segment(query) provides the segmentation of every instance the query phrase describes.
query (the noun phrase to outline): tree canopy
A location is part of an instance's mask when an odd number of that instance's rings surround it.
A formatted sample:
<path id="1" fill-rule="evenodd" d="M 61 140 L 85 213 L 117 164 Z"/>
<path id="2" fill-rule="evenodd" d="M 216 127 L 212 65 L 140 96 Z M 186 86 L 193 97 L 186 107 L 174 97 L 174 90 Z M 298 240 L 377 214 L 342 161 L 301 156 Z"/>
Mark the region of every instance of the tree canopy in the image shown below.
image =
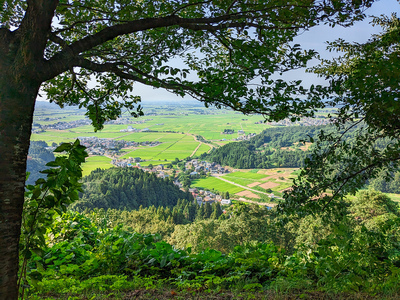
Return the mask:
<path id="1" fill-rule="evenodd" d="M 297 213 L 305 207 L 313 211 L 327 208 L 331 202 L 342 198 L 347 194 L 353 194 L 364 185 L 368 179 L 379 177 L 387 181 L 391 180 L 399 167 L 400 155 L 400 142 L 398 138 L 400 133 L 399 86 L 398 80 L 399 76 L 399 19 L 393 15 L 389 17 L 374 18 L 374 24 L 382 27 L 382 32 L 373 36 L 365 43 L 350 43 L 341 39 L 330 44 L 328 49 L 345 52 L 343 56 L 330 60 L 322 60 L 321 64 L 311 70 L 331 81 L 326 90 L 330 98 L 327 104 L 338 109 L 336 113 L 331 115 L 332 121 L 336 125 L 336 130 L 331 132 L 321 131 L 317 138 L 317 142 L 310 157 L 306 160 L 304 169 L 293 190 L 286 195 L 286 200 L 282 207 Z M 348 138 L 350 130 L 352 134 L 351 140 Z M 327 192 L 331 195 L 323 194 Z"/>
<path id="2" fill-rule="evenodd" d="M 0 298 L 17 299 L 16 278 L 18 263 L 18 246 L 24 197 L 25 170 L 35 102 L 41 89 L 49 99 L 60 105 L 78 105 L 87 109 L 87 114 L 96 129 L 101 129 L 105 120 L 117 118 L 125 107 L 134 115 L 142 114 L 139 95 L 134 94 L 132 83 L 139 82 L 153 87 L 166 89 L 178 95 L 190 95 L 208 105 L 224 106 L 247 113 L 262 113 L 266 119 L 274 120 L 301 115 L 312 115 L 316 109 L 325 105 L 320 96 L 321 87 L 303 88 L 300 81 L 289 82 L 271 79 L 272 75 L 302 67 L 315 55 L 313 50 L 303 51 L 291 42 L 298 32 L 321 23 L 347 25 L 363 18 L 363 12 L 373 1 L 334 0 L 330 1 L 235 0 L 205 1 L 190 0 L 170 1 L 128 1 L 124 0 L 108 1 L 31 0 L 25 1 L 8 0 L 0 2 L 0 167 L 0 244 L 9 246 L 0 248 Z M 174 59 L 181 59 L 187 67 L 178 68 Z"/>
<path id="3" fill-rule="evenodd" d="M 323 23 L 347 25 L 361 18 L 365 6 L 352 1 L 194 1 L 53 1 L 43 4 L 39 1 L 8 1 L 3 4 L 1 37 L 12 46 L 7 52 L 23 47 L 20 38 L 23 33 L 30 32 L 26 39 L 25 51 L 33 59 L 41 58 L 40 77 L 48 99 L 61 105 L 78 105 L 87 109 L 96 129 L 101 129 L 105 120 L 115 118 L 120 114 L 123 107 L 130 109 L 134 115 L 141 113 L 141 107 L 133 105 L 140 100 L 140 96 L 132 94 L 132 82 L 138 82 L 158 88 L 164 88 L 178 95 L 190 95 L 208 105 L 225 106 L 248 113 L 255 112 L 266 114 L 266 118 L 277 119 L 294 114 L 310 114 L 310 110 L 322 106 L 317 98 L 300 102 L 299 96 L 303 96 L 308 92 L 300 86 L 300 81 L 288 82 L 270 79 L 271 75 L 302 67 L 314 56 L 314 50 L 302 51 L 299 46 L 289 44 L 299 31 Z M 181 59 L 187 67 L 178 68 L 175 59 Z M 39 45 L 33 45 L 34 39 L 40 37 Z M 366 6 L 373 1 L 365 1 Z M 95 79 L 96 85 L 90 84 Z"/>

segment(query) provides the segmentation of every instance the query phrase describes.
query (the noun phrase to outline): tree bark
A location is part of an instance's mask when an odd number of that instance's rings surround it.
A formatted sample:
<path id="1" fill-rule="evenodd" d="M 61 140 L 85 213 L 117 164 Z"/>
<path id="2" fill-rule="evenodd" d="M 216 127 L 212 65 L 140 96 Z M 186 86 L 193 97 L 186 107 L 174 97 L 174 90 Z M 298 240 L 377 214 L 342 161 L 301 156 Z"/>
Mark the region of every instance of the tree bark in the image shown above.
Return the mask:
<path id="1" fill-rule="evenodd" d="M 18 299 L 17 280 L 19 264 L 18 262 L 19 254 L 18 250 L 24 199 L 24 188 L 26 176 L 26 163 L 29 146 L 35 101 L 40 86 L 39 82 L 26 77 L 19 72 L 19 76 L 13 76 L 13 70 L 0 62 L 0 67 L 2 70 L 0 73 L 0 300 L 6 299 L 9 300 Z"/>

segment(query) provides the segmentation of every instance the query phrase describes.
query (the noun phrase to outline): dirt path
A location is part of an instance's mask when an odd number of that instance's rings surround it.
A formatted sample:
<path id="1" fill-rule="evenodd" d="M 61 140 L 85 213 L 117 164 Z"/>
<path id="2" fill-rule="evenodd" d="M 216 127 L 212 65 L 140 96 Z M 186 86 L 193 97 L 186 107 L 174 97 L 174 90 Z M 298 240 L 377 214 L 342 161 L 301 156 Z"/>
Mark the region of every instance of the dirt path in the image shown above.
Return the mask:
<path id="1" fill-rule="evenodd" d="M 195 139 L 194 140 L 200 143 L 194 151 L 190 156 L 191 157 L 193 156 L 198 149 L 203 143 L 209 146 L 210 147 L 208 151 L 207 152 L 207 153 L 211 153 L 209 152 L 214 148 L 216 148 L 216 146 L 212 144 L 208 143 L 205 143 L 197 139 L 197 136 L 194 134 L 189 133 L 192 128 L 185 134 L 191 136 Z"/>
<path id="2" fill-rule="evenodd" d="M 191 157 L 193 157 L 199 148 L 203 143 L 201 141 L 195 149 L 190 156 Z"/>

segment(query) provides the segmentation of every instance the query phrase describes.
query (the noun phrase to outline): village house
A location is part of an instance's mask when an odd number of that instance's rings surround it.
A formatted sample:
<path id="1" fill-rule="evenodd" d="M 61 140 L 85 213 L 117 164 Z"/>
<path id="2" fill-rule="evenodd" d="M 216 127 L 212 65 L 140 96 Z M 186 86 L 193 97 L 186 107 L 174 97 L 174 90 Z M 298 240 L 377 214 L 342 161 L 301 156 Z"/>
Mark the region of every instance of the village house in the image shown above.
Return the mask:
<path id="1" fill-rule="evenodd" d="M 221 201 L 221 205 L 231 205 L 231 200 L 229 199 L 222 199 Z"/>
<path id="2" fill-rule="evenodd" d="M 196 196 L 196 201 L 199 206 L 201 206 L 203 202 L 203 198 L 198 196 L 197 198 Z"/>

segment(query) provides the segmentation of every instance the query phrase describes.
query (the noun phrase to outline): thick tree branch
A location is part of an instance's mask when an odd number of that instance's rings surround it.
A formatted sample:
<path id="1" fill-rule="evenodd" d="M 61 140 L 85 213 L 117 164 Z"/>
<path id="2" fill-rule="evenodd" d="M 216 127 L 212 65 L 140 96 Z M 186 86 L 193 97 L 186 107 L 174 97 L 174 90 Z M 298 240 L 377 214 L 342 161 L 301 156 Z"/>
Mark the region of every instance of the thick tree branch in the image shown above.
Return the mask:
<path id="1" fill-rule="evenodd" d="M 72 44 L 58 53 L 44 65 L 43 72 L 44 80 L 50 79 L 67 70 L 71 67 L 71 61 L 78 55 L 93 48 L 117 37 L 126 34 L 164 27 L 169 27 L 178 25 L 184 28 L 196 31 L 201 31 L 203 30 L 213 32 L 223 29 L 230 28 L 242 28 L 246 26 L 259 27 L 259 25 L 248 21 L 220 23 L 227 20 L 231 21 L 243 18 L 243 14 L 233 14 L 210 18 L 196 18 L 192 19 L 182 18 L 174 15 L 160 18 L 151 18 L 133 21 L 108 27 L 95 34 L 86 37 Z M 263 29 L 277 29 L 294 30 L 302 27 L 297 26 L 263 26 Z"/>
<path id="2" fill-rule="evenodd" d="M 217 16 L 213 16 L 200 18 L 186 18 L 180 17 L 174 14 L 168 16 L 135 20 L 131 21 L 119 20 L 114 20 L 120 23 L 108 27 L 98 32 L 83 38 L 73 43 L 56 54 L 47 62 L 43 64 L 43 81 L 50 79 L 67 70 L 71 67 L 71 62 L 79 55 L 119 36 L 158 28 L 176 26 L 195 31 L 203 31 L 214 32 L 229 28 L 242 28 L 249 27 L 260 28 L 266 30 L 296 30 L 309 27 L 307 23 L 299 24 L 287 23 L 286 20 L 279 20 L 279 17 L 275 19 L 274 23 L 261 24 L 256 20 L 264 20 L 269 18 L 268 12 L 278 10 L 293 10 L 297 8 L 321 10 L 320 4 L 299 5 L 287 4 L 285 5 L 274 5 L 259 9 L 255 9 L 256 6 L 252 6 L 248 9 L 240 11 L 232 12 L 228 8 L 227 13 Z M 190 6 L 206 4 L 207 0 L 203 2 L 191 3 Z M 235 4 L 234 0 L 231 4 Z M 107 19 L 112 17 L 104 17 Z"/>
<path id="3" fill-rule="evenodd" d="M 16 33 L 20 39 L 20 51 L 24 61 L 19 62 L 25 65 L 28 61 L 37 62 L 43 60 L 43 55 L 47 42 L 48 34 L 51 30 L 51 23 L 57 6 L 59 1 L 57 0 L 29 0 L 27 10 L 19 28 L 17 29 Z"/>
<path id="4" fill-rule="evenodd" d="M 52 33 L 57 34 L 66 31 L 71 30 L 75 27 L 80 24 L 88 24 L 101 21 L 106 21 L 111 22 L 122 23 L 129 22 L 127 21 L 119 20 L 111 18 L 96 18 L 94 19 L 82 21 L 77 21 L 68 26 L 58 30 L 57 30 Z"/>
<path id="5" fill-rule="evenodd" d="M 0 54 L 2 57 L 6 57 L 9 53 L 11 49 L 10 48 L 11 44 L 13 41 L 15 34 L 8 29 L 4 28 L 0 28 Z"/>

